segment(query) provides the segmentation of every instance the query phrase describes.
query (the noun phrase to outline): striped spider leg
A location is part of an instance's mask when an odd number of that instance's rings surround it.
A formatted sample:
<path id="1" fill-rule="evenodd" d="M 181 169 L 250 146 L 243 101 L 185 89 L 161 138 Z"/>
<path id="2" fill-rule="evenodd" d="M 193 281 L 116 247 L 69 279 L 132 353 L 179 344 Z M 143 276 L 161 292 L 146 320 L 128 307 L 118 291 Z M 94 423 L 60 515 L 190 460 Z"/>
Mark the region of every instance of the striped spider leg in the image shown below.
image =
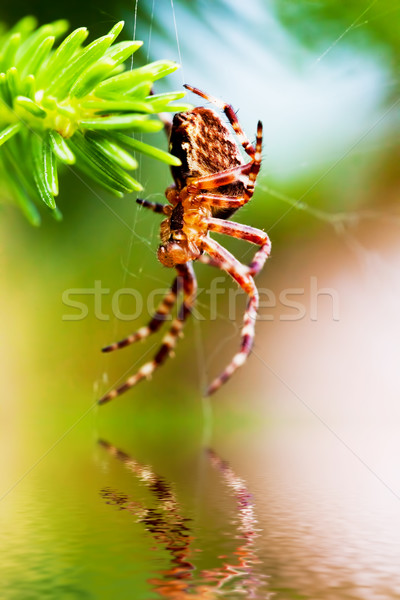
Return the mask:
<path id="1" fill-rule="evenodd" d="M 259 272 L 269 255 L 271 246 L 268 236 L 265 232 L 254 228 L 220 219 L 208 218 L 209 231 L 226 234 L 261 246 L 249 266 L 242 265 L 234 256 L 217 242 L 207 237 L 203 242 L 203 248 L 209 256 L 202 255 L 198 260 L 219 268 L 227 272 L 250 297 L 245 311 L 239 352 L 235 354 L 231 361 L 221 374 L 211 383 L 206 392 L 208 396 L 216 392 L 246 360 L 251 350 L 254 341 L 255 323 L 257 315 L 259 300 L 258 291 L 252 276 Z"/>
<path id="2" fill-rule="evenodd" d="M 161 325 L 167 317 L 173 306 L 180 288 L 183 288 L 184 298 L 179 310 L 177 318 L 173 320 L 171 327 L 162 340 L 160 348 L 152 360 L 144 364 L 135 374 L 130 377 L 119 387 L 112 390 L 103 396 L 98 402 L 100 405 L 106 403 L 133 387 L 142 380 L 150 377 L 155 370 L 163 364 L 168 357 L 172 354 L 187 318 L 190 314 L 194 304 L 197 287 L 197 283 L 191 262 L 180 265 L 176 265 L 177 276 L 173 284 L 148 325 L 131 336 L 104 349 L 108 351 L 123 347 L 138 340 L 143 339 L 152 333 L 158 330 Z"/>
<path id="3" fill-rule="evenodd" d="M 232 222 L 221 219 L 208 218 L 209 230 L 247 241 L 260 246 L 249 265 L 246 266 L 247 274 L 253 277 L 261 271 L 266 261 L 270 254 L 271 248 L 271 243 L 267 234 L 263 231 L 253 227 Z M 204 264 L 220 268 L 220 262 L 214 259 L 209 255 L 202 254 L 198 260 Z"/>
<path id="4" fill-rule="evenodd" d="M 176 302 L 181 285 L 179 275 L 174 280 L 169 290 L 163 298 L 148 324 L 129 336 L 117 342 L 115 342 L 103 348 L 102 351 L 106 353 L 120 349 L 139 341 L 143 340 L 153 333 L 157 332 L 163 324 L 168 318 L 171 311 Z M 137 199 L 137 203 L 151 210 L 156 213 L 169 214 L 168 207 L 170 206 L 141 199 Z"/>

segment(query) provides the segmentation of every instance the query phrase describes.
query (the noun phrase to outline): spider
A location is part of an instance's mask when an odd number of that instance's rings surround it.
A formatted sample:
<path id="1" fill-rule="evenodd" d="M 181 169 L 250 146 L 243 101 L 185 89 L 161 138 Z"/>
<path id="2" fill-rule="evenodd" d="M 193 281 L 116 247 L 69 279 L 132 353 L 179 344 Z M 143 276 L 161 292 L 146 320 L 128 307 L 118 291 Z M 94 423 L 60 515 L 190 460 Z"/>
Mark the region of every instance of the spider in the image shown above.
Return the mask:
<path id="1" fill-rule="evenodd" d="M 126 338 L 103 348 L 103 352 L 110 352 L 146 338 L 157 331 L 167 319 L 181 291 L 183 292 L 183 301 L 178 312 L 153 359 L 145 364 L 121 386 L 109 392 L 99 400 L 100 405 L 110 401 L 150 376 L 172 353 L 186 321 L 194 306 L 197 286 L 192 263 L 198 261 L 223 270 L 229 274 L 248 295 L 248 299 L 241 336 L 240 348 L 226 368 L 209 386 L 206 395 L 210 395 L 217 391 L 246 360 L 252 347 L 258 306 L 258 292 L 253 278 L 262 268 L 270 253 L 271 245 L 267 234 L 262 230 L 227 220 L 238 209 L 246 204 L 252 197 L 256 180 L 261 164 L 262 136 L 262 123 L 258 122 L 255 148 L 249 141 L 241 127 L 232 106 L 193 87 L 185 85 L 187 89 L 208 101 L 224 112 L 250 161 L 245 163 L 238 146 L 227 127 L 215 111 L 204 107 L 199 107 L 174 115 L 170 134 L 170 152 L 181 160 L 182 165 L 171 168 L 175 184 L 167 188 L 166 195 L 169 204 L 163 204 L 137 199 L 140 205 L 166 217 L 161 224 L 160 234 L 161 242 L 157 255 L 159 260 L 164 266 L 175 269 L 177 274 L 170 288 L 148 324 Z M 259 248 L 248 266 L 241 264 L 230 252 L 209 236 L 210 232 L 228 235 L 256 244 Z"/>

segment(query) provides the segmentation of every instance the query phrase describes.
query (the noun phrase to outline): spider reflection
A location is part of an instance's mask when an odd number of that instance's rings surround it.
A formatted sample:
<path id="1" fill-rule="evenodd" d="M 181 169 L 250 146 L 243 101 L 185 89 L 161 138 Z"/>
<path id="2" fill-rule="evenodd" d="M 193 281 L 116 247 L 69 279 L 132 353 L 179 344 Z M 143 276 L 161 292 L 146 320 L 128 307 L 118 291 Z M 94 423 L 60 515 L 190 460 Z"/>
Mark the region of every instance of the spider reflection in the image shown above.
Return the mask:
<path id="1" fill-rule="evenodd" d="M 270 597 L 265 591 L 265 577 L 256 566 L 261 563 L 256 554 L 256 540 L 259 536 L 252 498 L 247 489 L 244 481 L 237 476 L 227 462 L 221 460 L 215 451 L 207 449 L 206 454 L 212 467 L 218 472 L 236 501 L 235 522 L 238 544 L 234 553 L 234 558 L 220 566 L 196 573 L 192 558 L 198 550 L 193 543 L 195 539 L 190 530 L 190 519 L 184 518 L 172 487 L 165 479 L 154 473 L 150 466 L 141 464 L 126 453 L 106 441 L 100 440 L 100 445 L 112 456 L 120 460 L 131 473 L 150 490 L 156 501 L 155 508 L 149 508 L 125 494 L 109 488 L 102 489 L 100 493 L 106 502 L 132 514 L 137 522 L 142 523 L 157 543 L 169 552 L 171 560 L 170 566 L 148 581 L 161 597 L 179 600 L 198 598 L 204 600 L 212 599 L 225 595 L 230 598 L 241 598 L 266 599 Z M 261 586 L 264 590 L 261 596 Z"/>

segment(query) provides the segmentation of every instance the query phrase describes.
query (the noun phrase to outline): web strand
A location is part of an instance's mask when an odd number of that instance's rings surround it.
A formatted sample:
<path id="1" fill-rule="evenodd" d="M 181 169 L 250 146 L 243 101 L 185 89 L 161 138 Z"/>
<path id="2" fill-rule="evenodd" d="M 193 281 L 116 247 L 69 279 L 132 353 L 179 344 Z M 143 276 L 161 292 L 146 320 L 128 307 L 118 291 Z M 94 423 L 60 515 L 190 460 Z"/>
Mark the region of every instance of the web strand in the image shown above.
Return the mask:
<path id="1" fill-rule="evenodd" d="M 175 33 L 179 62 L 181 66 L 182 81 L 182 85 L 185 83 L 184 70 L 181 52 L 179 38 L 177 26 L 175 10 L 174 5 L 174 0 L 171 0 L 171 5 L 173 20 Z"/>
<path id="2" fill-rule="evenodd" d="M 359 26 L 368 22 L 367 20 L 363 23 L 359 23 L 360 19 L 376 4 L 377 0 L 372 0 L 369 6 L 363 10 L 359 16 L 343 31 L 330 45 L 317 59 L 312 66 L 314 67 L 318 65 L 325 57 L 344 37 L 348 33 L 352 30 Z"/>

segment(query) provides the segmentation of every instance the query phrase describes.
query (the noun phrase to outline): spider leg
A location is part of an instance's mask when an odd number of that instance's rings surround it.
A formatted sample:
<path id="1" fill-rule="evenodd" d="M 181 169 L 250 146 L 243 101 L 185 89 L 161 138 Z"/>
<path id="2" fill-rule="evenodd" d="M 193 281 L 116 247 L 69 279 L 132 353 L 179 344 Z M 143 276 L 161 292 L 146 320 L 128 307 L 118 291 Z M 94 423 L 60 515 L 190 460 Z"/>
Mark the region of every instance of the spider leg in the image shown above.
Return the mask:
<path id="1" fill-rule="evenodd" d="M 154 212 L 164 214 L 169 214 L 170 210 L 169 205 L 165 205 L 160 203 L 152 202 L 151 202 L 147 200 L 137 198 L 136 201 L 138 204 L 146 208 L 148 208 Z"/>
<path id="2" fill-rule="evenodd" d="M 257 126 L 256 145 L 256 149 L 251 167 L 249 174 L 248 182 L 245 189 L 244 196 L 247 203 L 253 195 L 256 180 L 261 167 L 262 155 L 262 124 L 259 120 Z"/>
<path id="3" fill-rule="evenodd" d="M 237 136 L 246 153 L 253 158 L 256 151 L 245 134 L 240 124 L 232 106 L 208 94 L 203 92 L 197 88 L 188 85 L 184 85 L 185 88 L 211 102 L 221 110 L 224 112 Z"/>
<path id="4" fill-rule="evenodd" d="M 249 298 L 244 317 L 240 349 L 234 356 L 231 361 L 221 374 L 213 381 L 206 391 L 206 395 L 209 396 L 215 392 L 226 382 L 237 369 L 244 364 L 251 350 L 253 344 L 255 324 L 257 313 L 259 299 L 258 292 L 253 279 L 245 266 L 240 263 L 233 255 L 214 240 L 208 237 L 203 240 L 202 247 L 211 257 L 213 266 L 219 266 L 219 268 L 226 271 L 239 285 L 248 294 Z"/>
<path id="5" fill-rule="evenodd" d="M 267 234 L 262 230 L 245 225 L 221 219 L 209 217 L 207 220 L 209 231 L 225 234 L 236 238 L 241 239 L 260 246 L 260 248 L 256 253 L 252 261 L 248 266 L 248 271 L 249 275 L 253 276 L 260 272 L 270 254 L 271 248 L 271 243 Z"/>
<path id="6" fill-rule="evenodd" d="M 167 319 L 176 301 L 178 293 L 182 288 L 182 277 L 176 277 L 171 287 L 159 305 L 148 324 L 129 336 L 121 340 L 103 348 L 101 352 L 110 352 L 127 346 L 138 341 L 146 338 L 153 333 L 157 332 Z"/>
<path id="7" fill-rule="evenodd" d="M 241 207 L 245 204 L 245 200 L 244 196 L 229 196 L 221 194 L 197 194 L 196 197 L 197 200 L 204 201 L 208 203 L 213 207 L 235 209 L 235 210 Z"/>
<path id="8" fill-rule="evenodd" d="M 154 371 L 163 364 L 166 359 L 171 355 L 172 351 L 175 347 L 186 320 L 193 308 L 197 286 L 195 276 L 192 265 L 189 262 L 181 265 L 175 265 L 179 276 L 183 281 L 183 286 L 184 298 L 177 318 L 173 321 L 170 329 L 163 339 L 160 347 L 153 360 L 146 363 L 132 376 L 121 386 L 109 392 L 98 401 L 99 404 L 103 404 L 115 398 L 134 386 L 143 379 L 151 376 Z"/>
<path id="9" fill-rule="evenodd" d="M 217 188 L 238 181 L 242 181 L 246 187 L 249 181 L 249 175 L 252 169 L 253 162 L 251 162 L 246 164 L 205 176 L 196 178 L 189 182 L 187 186 L 189 194 L 195 194 L 201 190 Z"/>
<path id="10" fill-rule="evenodd" d="M 214 267 L 219 268 L 221 267 L 221 263 L 220 261 L 213 258 L 207 254 L 202 254 L 196 259 L 198 263 L 199 261 L 203 264 Z"/>

